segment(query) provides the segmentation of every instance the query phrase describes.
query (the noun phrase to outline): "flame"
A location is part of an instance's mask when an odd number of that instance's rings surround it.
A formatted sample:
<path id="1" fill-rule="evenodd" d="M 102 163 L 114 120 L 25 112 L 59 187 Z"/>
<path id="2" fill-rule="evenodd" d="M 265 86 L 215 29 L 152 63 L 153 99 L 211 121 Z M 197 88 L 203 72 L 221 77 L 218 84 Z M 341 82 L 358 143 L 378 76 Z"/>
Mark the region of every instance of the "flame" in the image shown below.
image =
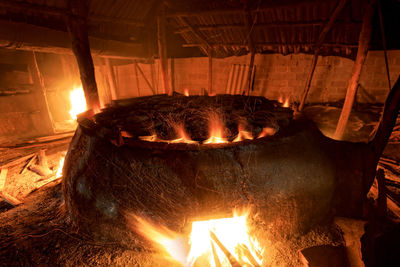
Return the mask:
<path id="1" fill-rule="evenodd" d="M 64 163 L 65 157 L 62 157 L 59 162 L 59 166 L 56 172 L 56 178 L 58 178 L 62 177 L 62 171 Z"/>
<path id="2" fill-rule="evenodd" d="M 175 126 L 175 130 L 178 136 L 178 138 L 170 141 L 168 142 L 172 143 L 199 143 L 196 141 L 192 140 L 186 132 L 183 124 L 179 124 Z"/>
<path id="3" fill-rule="evenodd" d="M 278 99 L 279 104 L 280 103 L 283 103 L 283 98 L 281 94 Z"/>
<path id="4" fill-rule="evenodd" d="M 252 133 L 243 129 L 243 126 L 240 124 L 239 123 L 238 130 L 238 135 L 236 137 L 232 142 L 239 142 L 245 140 L 252 140 L 253 138 Z"/>
<path id="5" fill-rule="evenodd" d="M 224 137 L 223 131 L 224 133 L 224 128 L 222 120 L 219 115 L 215 112 L 213 112 L 209 114 L 209 138 L 203 142 L 203 144 L 222 143 L 226 143 L 230 142 Z"/>
<path id="6" fill-rule="evenodd" d="M 75 120 L 76 120 L 78 114 L 79 114 L 87 110 L 86 100 L 84 94 L 83 88 L 81 87 L 75 87 L 70 93 L 70 98 L 71 108 L 69 112 L 70 116 Z"/>
<path id="7" fill-rule="evenodd" d="M 282 106 L 288 108 L 290 105 L 290 98 L 288 97 L 286 98 L 285 99 L 285 100 Z"/>
<path id="8" fill-rule="evenodd" d="M 248 212 L 240 216 L 236 214 L 230 218 L 215 219 L 200 221 L 193 221 L 192 228 L 189 239 L 164 227 L 157 226 L 141 218 L 135 217 L 137 222 L 137 229 L 143 236 L 157 244 L 160 249 L 167 253 L 169 258 L 180 263 L 184 266 L 236 266 L 234 263 L 241 266 L 260 266 L 262 263 L 262 258 L 263 250 L 255 238 L 251 238 L 249 234 L 249 228 L 247 222 Z"/>
<path id="9" fill-rule="evenodd" d="M 271 136 L 275 135 L 276 131 L 276 129 L 271 127 L 264 127 L 263 129 L 257 138 L 262 138 L 266 136 Z"/>
<path id="10" fill-rule="evenodd" d="M 188 97 L 189 95 L 189 89 L 185 88 L 184 91 L 184 95 Z"/>
<path id="11" fill-rule="evenodd" d="M 138 138 L 143 141 L 154 142 L 161 142 L 162 140 L 158 138 L 159 137 L 155 134 L 148 136 L 139 136 Z"/>

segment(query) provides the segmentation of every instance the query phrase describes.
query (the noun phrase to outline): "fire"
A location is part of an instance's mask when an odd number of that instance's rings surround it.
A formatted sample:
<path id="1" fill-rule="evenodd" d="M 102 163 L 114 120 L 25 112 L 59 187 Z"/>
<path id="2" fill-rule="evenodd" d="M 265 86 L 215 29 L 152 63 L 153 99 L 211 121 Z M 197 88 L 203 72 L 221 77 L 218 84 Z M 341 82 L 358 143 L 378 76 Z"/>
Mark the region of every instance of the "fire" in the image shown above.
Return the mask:
<path id="1" fill-rule="evenodd" d="M 234 140 L 231 142 L 239 142 L 245 140 L 252 140 L 253 138 L 252 133 L 243 129 L 243 127 L 240 123 L 239 125 L 238 134 Z"/>
<path id="2" fill-rule="evenodd" d="M 139 136 L 138 138 L 141 140 L 151 142 L 161 142 L 162 140 L 158 138 L 159 137 L 155 134 L 148 136 Z"/>
<path id="3" fill-rule="evenodd" d="M 215 112 L 213 112 L 209 114 L 209 138 L 202 143 L 205 144 L 210 144 L 214 143 L 218 144 L 219 143 L 228 143 L 229 141 L 224 136 L 224 128 L 222 120 L 219 115 Z"/>
<path id="4" fill-rule="evenodd" d="M 76 120 L 78 114 L 79 114 L 87 110 L 86 100 L 84 94 L 83 88 L 81 87 L 76 87 L 70 92 L 70 96 L 71 108 L 69 112 L 70 116 L 75 120 Z"/>
<path id="5" fill-rule="evenodd" d="M 185 88 L 184 91 L 184 95 L 188 97 L 189 95 L 189 89 Z"/>
<path id="6" fill-rule="evenodd" d="M 257 138 L 261 138 L 267 136 L 271 136 L 275 134 L 276 133 L 276 129 L 271 127 L 264 127 L 263 129 Z"/>
<path id="7" fill-rule="evenodd" d="M 56 172 L 56 178 L 58 178 L 62 177 L 62 171 L 64 163 L 65 157 L 62 157 L 60 160 L 58 168 Z"/>
<path id="8" fill-rule="evenodd" d="M 278 102 L 281 103 L 283 107 L 289 107 L 290 105 L 290 97 L 285 97 L 285 99 L 284 101 L 282 95 L 280 95 L 278 99 Z"/>
<path id="9" fill-rule="evenodd" d="M 183 236 L 163 227 L 157 226 L 143 219 L 136 217 L 138 231 L 145 237 L 159 246 L 162 250 L 166 252 L 171 259 L 180 263 L 184 266 L 260 266 L 262 263 L 262 257 L 263 251 L 255 238 L 251 238 L 249 234 L 249 229 L 247 221 L 248 213 L 241 215 L 235 215 L 230 218 L 215 219 L 193 222 L 191 232 L 188 239 Z"/>
<path id="10" fill-rule="evenodd" d="M 286 108 L 290 106 L 290 100 L 288 96 L 285 100 L 284 104 L 283 102 L 283 107 L 287 107 Z"/>
<path id="11" fill-rule="evenodd" d="M 179 124 L 175 126 L 175 130 L 178 136 L 178 138 L 170 141 L 170 143 L 198 143 L 190 138 L 188 134 L 186 132 L 183 124 Z"/>

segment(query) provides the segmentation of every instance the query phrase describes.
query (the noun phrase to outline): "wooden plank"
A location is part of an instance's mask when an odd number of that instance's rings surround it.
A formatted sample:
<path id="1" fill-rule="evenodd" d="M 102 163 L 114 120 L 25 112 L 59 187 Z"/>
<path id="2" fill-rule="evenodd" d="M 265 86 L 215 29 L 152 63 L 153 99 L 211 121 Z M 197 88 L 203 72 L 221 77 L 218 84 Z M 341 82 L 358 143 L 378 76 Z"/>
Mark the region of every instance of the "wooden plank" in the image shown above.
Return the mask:
<path id="1" fill-rule="evenodd" d="M 3 168 L 5 167 L 1 168 L 0 175 L 0 192 L 2 192 L 4 188 L 6 180 L 6 179 L 8 172 L 8 168 Z"/>
<path id="2" fill-rule="evenodd" d="M 134 69 L 136 81 L 137 93 L 138 97 L 140 97 L 140 87 L 139 78 L 137 66 L 137 62 L 135 60 L 134 63 Z"/>
<path id="3" fill-rule="evenodd" d="M 22 163 L 26 161 L 32 157 L 36 155 L 36 153 L 34 153 L 21 157 L 14 159 L 11 160 L 4 164 L 0 166 L 0 168 L 8 168 Z"/>
<path id="4" fill-rule="evenodd" d="M 0 192 L 0 198 L 1 198 L 5 201 L 13 206 L 16 206 L 21 204 L 22 202 L 18 199 L 12 196 L 5 192 Z"/>
<path id="5" fill-rule="evenodd" d="M 379 15 L 380 29 L 382 41 L 382 45 L 384 50 L 384 54 L 386 70 L 388 82 L 388 86 L 390 92 L 391 89 L 391 85 L 389 68 L 387 54 L 387 50 L 385 33 L 383 21 L 383 17 L 382 13 L 381 2 L 382 1 L 378 0 L 378 11 Z"/>
<path id="6" fill-rule="evenodd" d="M 370 4 L 368 4 L 363 17 L 363 22 L 359 38 L 359 45 L 356 58 L 353 67 L 352 74 L 348 86 L 345 100 L 340 116 L 335 132 L 333 137 L 338 140 L 342 139 L 344 133 L 349 119 L 352 108 L 354 102 L 359 80 L 364 62 L 366 58 L 371 37 L 372 33 L 372 19 L 374 11 L 375 4 L 375 0 L 372 0 Z"/>
<path id="7" fill-rule="evenodd" d="M 94 73 L 94 66 L 91 54 L 89 43 L 87 28 L 88 4 L 88 0 L 68 0 L 68 3 L 71 15 L 67 21 L 68 29 L 71 35 L 72 43 L 72 49 L 78 64 L 82 85 L 84 91 L 88 109 L 97 110 L 100 108 L 100 104 L 98 95 L 97 86 Z"/>
<path id="8" fill-rule="evenodd" d="M 208 53 L 208 94 L 211 95 L 213 94 L 212 81 L 213 83 L 212 75 L 213 77 L 212 65 L 213 61 L 212 56 L 212 48 L 211 48 Z"/>

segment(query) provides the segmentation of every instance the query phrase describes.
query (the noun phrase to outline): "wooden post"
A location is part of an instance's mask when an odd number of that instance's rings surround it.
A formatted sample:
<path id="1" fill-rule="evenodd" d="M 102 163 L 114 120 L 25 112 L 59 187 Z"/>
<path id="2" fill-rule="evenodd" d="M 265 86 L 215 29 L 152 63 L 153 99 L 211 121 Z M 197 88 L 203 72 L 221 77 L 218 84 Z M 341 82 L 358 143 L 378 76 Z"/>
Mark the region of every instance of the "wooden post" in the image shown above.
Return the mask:
<path id="1" fill-rule="evenodd" d="M 40 90 L 40 96 L 42 97 L 44 104 L 43 102 L 44 108 L 44 119 L 43 121 L 45 124 L 46 131 L 52 133 L 50 134 L 54 134 L 55 132 L 53 120 L 49 107 L 44 80 L 39 68 L 35 52 L 33 50 L 32 55 L 32 57 L 29 64 L 28 65 L 29 73 L 31 76 L 32 81 L 36 87 Z"/>
<path id="2" fill-rule="evenodd" d="M 345 130 L 347 125 L 354 101 L 362 68 L 364 62 L 367 54 L 370 41 L 372 33 L 372 16 L 373 18 L 375 0 L 371 0 L 371 1 L 366 8 L 363 18 L 363 22 L 359 38 L 359 45 L 355 61 L 353 66 L 352 75 L 349 81 L 345 101 L 340 116 L 335 133 L 334 134 L 334 138 L 339 140 L 342 139 Z"/>
<path id="3" fill-rule="evenodd" d="M 161 67 L 161 71 L 163 80 L 163 93 L 165 94 L 172 95 L 172 90 L 170 89 L 168 71 L 167 49 L 166 45 L 165 12 L 165 8 L 163 5 L 162 9 L 161 14 L 157 19 L 158 39 L 158 48 Z"/>
<path id="4" fill-rule="evenodd" d="M 252 82 L 254 77 L 253 72 L 254 74 L 253 68 L 254 70 L 254 63 L 255 53 L 254 48 L 251 52 L 250 62 L 249 66 L 248 77 L 248 86 L 247 95 L 250 95 L 250 91 L 254 90 L 253 89 L 252 87 L 253 83 Z"/>
<path id="5" fill-rule="evenodd" d="M 382 12 L 381 2 L 382 1 L 378 0 L 378 7 L 380 26 L 382 42 L 382 45 L 384 50 L 384 54 L 386 70 L 387 73 L 389 92 L 391 89 L 390 75 L 389 68 L 387 54 L 387 50 L 385 33 L 384 28 Z"/>
<path id="6" fill-rule="evenodd" d="M 68 18 L 67 25 L 72 41 L 72 49 L 78 64 L 82 85 L 84 92 L 88 109 L 96 110 L 100 107 L 94 71 L 94 66 L 90 50 L 87 28 L 88 6 L 88 0 L 68 0 L 69 9 L 71 14 Z"/>
<path id="7" fill-rule="evenodd" d="M 156 93 L 153 86 L 149 81 L 145 75 L 141 68 L 138 64 L 136 60 L 135 62 L 136 68 L 142 76 L 146 83 L 153 93 L 154 96 Z"/>
<path id="8" fill-rule="evenodd" d="M 137 62 L 138 61 L 134 60 L 134 68 L 136 80 L 137 90 L 137 94 L 139 98 L 140 96 L 140 85 L 138 71 L 137 66 Z"/>
<path id="9" fill-rule="evenodd" d="M 212 80 L 212 60 L 213 62 L 212 57 L 213 50 L 211 49 L 209 49 L 208 52 L 208 84 L 208 93 L 209 95 L 213 95 Z"/>
<path id="10" fill-rule="evenodd" d="M 380 216 L 385 217 L 387 213 L 387 201 L 386 192 L 387 192 L 385 180 L 385 174 L 383 169 L 379 168 L 377 172 L 376 178 L 378 185 L 378 211 Z"/>
<path id="11" fill-rule="evenodd" d="M 108 78 L 108 83 L 110 87 L 111 98 L 112 100 L 116 100 L 118 97 L 117 98 L 116 80 L 113 68 L 113 66 L 112 66 L 109 58 L 105 58 L 105 65 Z"/>
<path id="12" fill-rule="evenodd" d="M 330 31 L 334 23 L 341 12 L 346 5 L 347 1 L 348 0 L 340 0 L 340 1 L 336 7 L 330 18 L 328 22 L 324 27 L 319 36 L 316 44 L 313 58 L 310 71 L 307 79 L 301 100 L 299 107 L 299 111 L 302 111 L 304 107 L 305 102 L 309 92 L 312 79 L 318 59 L 320 50 L 323 43 L 326 37 L 326 36 Z"/>

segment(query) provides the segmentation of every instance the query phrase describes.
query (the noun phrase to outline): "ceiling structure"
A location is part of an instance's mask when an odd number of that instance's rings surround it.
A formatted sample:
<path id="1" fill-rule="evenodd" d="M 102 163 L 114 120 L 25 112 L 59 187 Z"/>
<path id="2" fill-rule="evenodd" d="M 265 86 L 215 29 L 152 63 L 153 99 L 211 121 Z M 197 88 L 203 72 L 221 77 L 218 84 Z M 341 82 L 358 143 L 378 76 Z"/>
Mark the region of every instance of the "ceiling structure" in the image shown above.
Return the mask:
<path id="1" fill-rule="evenodd" d="M 169 0 L 165 1 L 155 0 L 116 0 L 112 1 L 102 0 L 90 0 L 89 5 L 88 28 L 92 53 L 111 57 L 144 58 L 157 57 L 157 18 L 164 14 L 166 23 L 168 52 L 168 57 L 182 57 L 206 55 L 211 52 L 214 57 L 224 57 L 246 54 L 252 50 L 257 53 L 313 53 L 318 37 L 340 1 L 336 0 L 319 1 L 315 0 L 296 1 L 292 0 L 275 1 L 271 0 L 217 0 L 211 1 L 189 0 Z M 69 15 L 68 0 L 0 0 L 0 47 L 61 53 L 70 50 L 69 37 L 65 21 Z M 320 55 L 335 55 L 354 58 L 356 54 L 363 13 L 368 0 L 348 0 L 322 44 L 320 51 Z M 398 29 L 392 25 L 400 25 L 395 11 L 400 11 L 400 3 L 396 0 L 382 0 L 381 6 L 385 31 L 389 48 L 400 49 L 399 34 L 391 34 Z M 372 49 L 381 49 L 379 17 L 375 14 Z"/>

